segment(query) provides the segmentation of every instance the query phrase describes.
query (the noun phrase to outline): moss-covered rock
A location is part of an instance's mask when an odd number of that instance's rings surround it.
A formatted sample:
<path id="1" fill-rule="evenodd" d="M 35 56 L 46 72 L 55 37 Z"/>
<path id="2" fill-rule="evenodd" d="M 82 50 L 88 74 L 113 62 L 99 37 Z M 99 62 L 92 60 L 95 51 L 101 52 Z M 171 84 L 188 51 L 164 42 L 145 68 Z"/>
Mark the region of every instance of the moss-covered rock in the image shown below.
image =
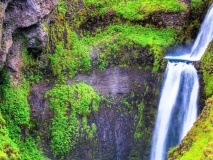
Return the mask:
<path id="1" fill-rule="evenodd" d="M 6 126 L 6 123 L 1 114 L 0 112 L 0 159 L 10 159 L 19 160 L 20 158 L 20 151 L 17 145 L 17 144 L 14 143 L 9 136 L 8 130 Z"/>
<path id="2" fill-rule="evenodd" d="M 212 41 L 209 45 L 207 50 L 203 56 L 201 60 L 201 69 L 200 69 L 203 75 L 204 82 L 205 84 L 205 88 L 204 86 L 206 97 L 211 97 L 209 96 L 213 95 L 213 80 L 212 82 L 213 76 L 213 58 L 212 60 L 213 54 L 213 43 Z"/>

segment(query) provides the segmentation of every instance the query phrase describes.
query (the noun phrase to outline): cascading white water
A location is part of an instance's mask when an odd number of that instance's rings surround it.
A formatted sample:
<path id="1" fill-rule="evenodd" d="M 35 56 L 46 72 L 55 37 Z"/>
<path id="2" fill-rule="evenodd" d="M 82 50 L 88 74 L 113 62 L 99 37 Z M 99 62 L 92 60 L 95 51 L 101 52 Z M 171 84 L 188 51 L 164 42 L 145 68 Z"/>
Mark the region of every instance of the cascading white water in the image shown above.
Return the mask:
<path id="1" fill-rule="evenodd" d="M 204 53 L 209 43 L 212 41 L 213 37 L 213 3 L 208 10 L 203 22 L 200 28 L 199 32 L 193 45 L 191 48 L 190 53 L 183 53 L 180 55 L 165 56 L 165 59 L 176 60 L 176 59 L 179 60 L 197 61 L 199 61 Z"/>
<path id="2" fill-rule="evenodd" d="M 184 75 L 182 76 L 184 79 L 183 90 L 180 94 L 182 95 L 182 102 L 181 102 L 177 105 L 183 106 L 183 114 L 182 112 L 183 118 L 183 125 L 181 131 L 180 129 L 180 134 L 178 143 L 180 143 L 186 134 L 191 128 L 196 119 L 197 115 L 197 101 L 199 85 L 198 79 L 197 72 L 193 65 L 192 65 L 185 67 Z"/>
<path id="3" fill-rule="evenodd" d="M 166 159 L 166 152 L 168 149 L 168 147 L 171 147 L 169 143 L 177 143 L 182 137 L 186 133 L 182 133 L 188 131 L 189 127 L 191 127 L 197 116 L 197 104 L 196 106 L 197 99 L 198 87 L 199 87 L 198 83 L 198 79 L 196 70 L 192 64 L 188 64 L 183 62 L 168 62 L 165 75 L 165 81 L 163 87 L 159 104 L 157 119 L 154 133 L 153 140 L 151 156 L 151 160 L 162 160 Z M 171 128 L 177 126 L 172 123 L 176 123 L 180 126 L 184 126 L 182 129 L 179 127 L 179 130 L 176 131 L 176 135 L 172 136 L 173 140 L 169 140 L 168 136 L 169 136 Z M 177 113 L 177 107 L 180 108 Z"/>
<path id="4" fill-rule="evenodd" d="M 208 11 L 202 24 L 200 30 L 196 39 L 193 46 L 192 46 L 190 58 L 191 56 L 192 60 L 200 60 L 200 59 L 204 53 L 208 45 L 211 41 L 213 37 L 213 3 L 208 10 Z"/>
<path id="5" fill-rule="evenodd" d="M 166 56 L 165 58 L 169 60 L 166 70 L 164 80 L 164 84 L 162 90 L 159 104 L 158 109 L 158 113 L 156 122 L 152 141 L 151 156 L 151 160 L 166 160 L 166 154 L 169 148 L 176 145 L 180 143 L 183 138 L 186 134 L 191 128 L 197 116 L 197 101 L 199 84 L 198 79 L 197 72 L 192 63 L 192 61 L 199 61 L 206 49 L 208 45 L 213 39 L 213 3 L 207 13 L 199 32 L 197 37 L 189 53 L 183 53 L 180 55 Z"/>

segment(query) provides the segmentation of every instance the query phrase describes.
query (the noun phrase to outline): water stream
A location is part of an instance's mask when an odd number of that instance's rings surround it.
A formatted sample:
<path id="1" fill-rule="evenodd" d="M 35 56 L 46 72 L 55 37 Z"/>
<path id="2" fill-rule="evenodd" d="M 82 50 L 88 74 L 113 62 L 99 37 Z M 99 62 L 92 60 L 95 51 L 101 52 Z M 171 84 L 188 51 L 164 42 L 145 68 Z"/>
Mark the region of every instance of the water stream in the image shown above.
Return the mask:
<path id="1" fill-rule="evenodd" d="M 197 116 L 197 98 L 199 85 L 198 80 L 197 72 L 192 63 L 188 64 L 184 62 L 168 62 L 165 74 L 165 79 L 158 108 L 158 112 L 156 124 L 153 139 L 151 156 L 151 160 L 162 160 L 166 159 L 166 153 L 169 148 L 177 144 L 181 141 L 183 137 L 192 126 Z"/>
<path id="2" fill-rule="evenodd" d="M 174 55 L 165 57 L 168 61 L 164 77 L 164 82 L 158 107 L 158 112 L 154 132 L 152 141 L 151 156 L 151 160 L 166 160 L 166 155 L 169 148 L 179 144 L 188 131 L 190 130 L 197 117 L 197 101 L 199 86 L 197 72 L 193 65 L 193 61 L 197 61 L 201 58 L 205 51 L 208 45 L 211 41 L 213 37 L 213 4 L 209 9 L 202 24 L 197 37 L 193 45 L 188 53 L 181 53 L 181 55 Z"/>
<path id="3" fill-rule="evenodd" d="M 213 3 L 208 10 L 203 22 L 201 25 L 200 29 L 193 45 L 188 53 L 184 53 L 184 52 L 180 54 L 178 53 L 177 55 L 173 54 L 172 56 L 165 56 L 165 59 L 174 60 L 199 61 L 204 53 L 209 43 L 212 41 L 213 37 Z"/>

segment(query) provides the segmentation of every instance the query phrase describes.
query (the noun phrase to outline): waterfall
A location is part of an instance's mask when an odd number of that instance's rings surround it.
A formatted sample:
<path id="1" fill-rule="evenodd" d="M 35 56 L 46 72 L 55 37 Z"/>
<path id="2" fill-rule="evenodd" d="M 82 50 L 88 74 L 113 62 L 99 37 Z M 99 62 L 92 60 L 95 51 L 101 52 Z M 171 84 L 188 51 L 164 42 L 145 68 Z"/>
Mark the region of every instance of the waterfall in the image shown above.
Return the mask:
<path id="1" fill-rule="evenodd" d="M 193 65 L 193 61 L 199 61 L 206 49 L 209 44 L 213 38 L 213 3 L 208 11 L 202 24 L 196 39 L 189 52 L 188 53 L 174 54 L 171 56 L 165 56 L 165 58 L 169 60 L 166 69 L 164 77 L 164 81 L 158 108 L 158 112 L 155 127 L 152 141 L 151 154 L 151 160 L 166 160 L 166 154 L 169 148 L 179 144 L 188 131 L 190 130 L 197 117 L 197 101 L 199 85 L 198 79 L 197 72 Z"/>
<path id="2" fill-rule="evenodd" d="M 151 156 L 151 160 L 165 160 L 167 151 L 170 147 L 178 144 L 186 133 L 192 126 L 197 116 L 197 100 L 198 88 L 199 88 L 197 72 L 192 63 L 188 64 L 184 62 L 168 62 L 165 74 L 165 78 L 158 109 L 157 119 L 153 139 Z"/>
<path id="3" fill-rule="evenodd" d="M 200 28 L 200 30 L 196 39 L 193 46 L 192 45 L 191 54 L 190 56 L 192 60 L 200 60 L 200 59 L 204 53 L 208 45 L 211 41 L 213 37 L 213 3 L 208 10 L 208 11 L 202 24 Z"/>
<path id="4" fill-rule="evenodd" d="M 177 55 L 173 54 L 172 56 L 167 56 L 163 57 L 166 59 L 173 60 L 179 60 L 184 61 L 182 60 L 189 61 L 199 61 L 204 53 L 209 43 L 212 41 L 213 37 L 213 3 L 208 10 L 203 22 L 200 28 L 197 36 L 194 43 L 189 52 L 190 53 L 182 53 Z"/>

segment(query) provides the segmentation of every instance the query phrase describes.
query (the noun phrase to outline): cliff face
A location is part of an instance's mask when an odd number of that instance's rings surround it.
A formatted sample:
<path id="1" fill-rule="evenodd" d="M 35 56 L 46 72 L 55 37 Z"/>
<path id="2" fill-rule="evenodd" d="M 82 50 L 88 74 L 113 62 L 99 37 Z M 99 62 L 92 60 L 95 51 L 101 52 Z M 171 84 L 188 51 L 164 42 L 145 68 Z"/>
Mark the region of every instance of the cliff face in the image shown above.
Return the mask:
<path id="1" fill-rule="evenodd" d="M 157 2 L 149 1 L 106 1 L 102 2 L 86 0 L 73 1 L 41 0 L 4 0 L 0 5 L 1 46 L 0 55 L 1 76 L 0 83 L 0 135 L 4 140 L 0 141 L 0 159 L 100 159 L 104 160 L 115 159 L 119 160 L 132 159 L 149 159 L 151 141 L 161 83 L 166 62 L 163 57 L 167 50 L 173 50 L 175 45 L 179 43 L 186 44 L 193 39 L 201 21 L 211 1 L 178 1 L 174 0 Z M 204 76 L 205 87 L 201 94 L 202 99 L 212 95 L 211 88 L 211 63 L 207 57 L 201 64 L 200 71 Z M 211 56 L 211 51 L 205 56 Z"/>

